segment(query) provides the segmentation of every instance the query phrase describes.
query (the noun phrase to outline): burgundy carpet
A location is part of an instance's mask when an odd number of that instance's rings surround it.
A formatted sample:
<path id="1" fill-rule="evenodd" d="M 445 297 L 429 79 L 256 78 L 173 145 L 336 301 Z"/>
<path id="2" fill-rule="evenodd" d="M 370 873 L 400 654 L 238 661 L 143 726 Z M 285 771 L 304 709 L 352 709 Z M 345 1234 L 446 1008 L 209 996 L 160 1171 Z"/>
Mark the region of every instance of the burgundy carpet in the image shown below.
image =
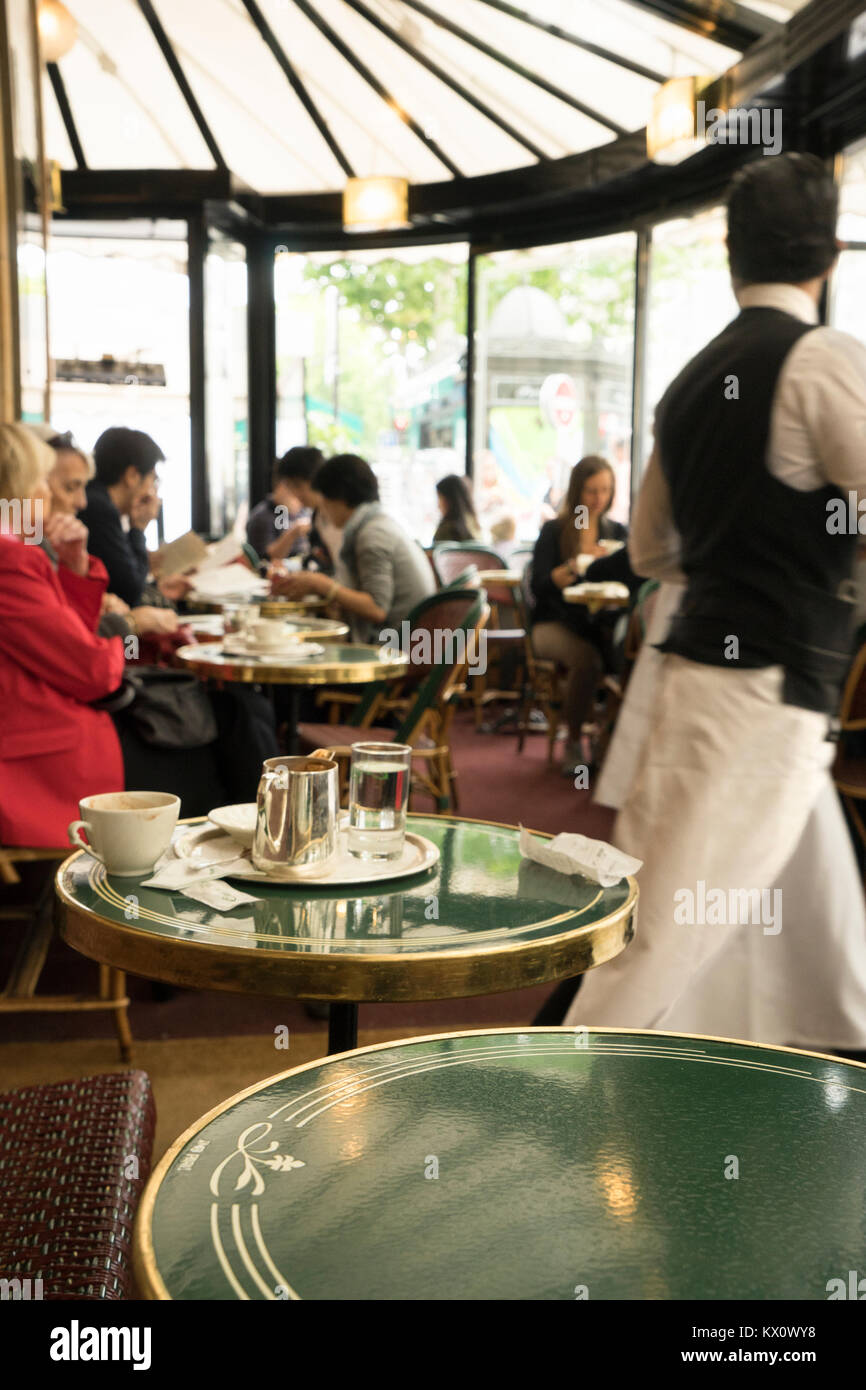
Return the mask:
<path id="1" fill-rule="evenodd" d="M 453 739 L 454 764 L 458 772 L 459 814 L 547 831 L 572 830 L 600 838 L 609 838 L 614 814 L 591 803 L 588 791 L 574 789 L 572 782 L 546 763 L 546 739 L 540 735 L 528 736 L 523 753 L 517 754 L 515 735 L 475 733 L 473 718 L 467 711 L 456 718 Z M 325 1030 L 325 1023 L 308 1017 L 302 1004 L 292 1000 L 247 997 L 217 992 L 175 991 L 168 999 L 154 999 L 151 982 L 129 977 L 130 1021 L 135 1038 L 156 1039 L 270 1033 L 280 1024 L 302 1032 Z M 546 986 L 514 993 L 426 1003 L 364 1005 L 362 1009 L 363 1028 L 429 1027 L 430 1033 L 474 1026 L 501 1026 L 530 1021 L 551 987 Z M 0 1042 L 43 1041 L 113 1036 L 113 1024 L 107 1015 L 20 1014 L 0 1016 Z M 40 984 L 40 992 L 90 992 L 94 987 L 97 966 L 57 941 L 53 944 Z M 7 973 L 19 930 L 10 922 L 0 937 L 0 970 Z M 427 809 L 419 798 L 415 810 Z"/>

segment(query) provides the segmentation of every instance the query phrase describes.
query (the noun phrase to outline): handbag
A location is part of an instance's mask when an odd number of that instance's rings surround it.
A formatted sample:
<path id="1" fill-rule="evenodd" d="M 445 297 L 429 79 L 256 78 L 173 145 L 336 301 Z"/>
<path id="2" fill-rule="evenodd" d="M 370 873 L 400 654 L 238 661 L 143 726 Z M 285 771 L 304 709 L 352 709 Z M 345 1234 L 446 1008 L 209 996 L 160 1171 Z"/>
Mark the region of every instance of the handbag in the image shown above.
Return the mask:
<path id="1" fill-rule="evenodd" d="M 111 713 L 123 710 L 124 718 L 143 741 L 157 748 L 181 750 L 203 747 L 217 740 L 218 730 L 215 715 L 207 691 L 193 673 L 162 667 L 139 666 L 124 675 L 124 690 L 132 686 L 133 693 L 130 701 L 121 705 L 114 704 Z"/>

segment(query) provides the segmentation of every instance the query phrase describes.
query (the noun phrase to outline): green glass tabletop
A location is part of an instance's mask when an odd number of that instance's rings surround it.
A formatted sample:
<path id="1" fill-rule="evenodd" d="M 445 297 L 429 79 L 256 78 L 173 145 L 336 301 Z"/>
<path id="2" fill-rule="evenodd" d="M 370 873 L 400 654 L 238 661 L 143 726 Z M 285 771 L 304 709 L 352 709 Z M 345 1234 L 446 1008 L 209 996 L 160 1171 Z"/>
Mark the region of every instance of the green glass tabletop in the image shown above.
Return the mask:
<path id="1" fill-rule="evenodd" d="M 738 1042 L 647 1032 L 555 1028 L 464 1033 L 362 1049 L 268 1079 L 210 1112 L 172 1146 L 150 1180 L 139 1212 L 136 1257 L 139 1278 L 150 1297 L 182 1299 L 709 1299 L 824 1299 L 863 1264 L 866 1247 L 866 1067 L 805 1053 Z"/>
<path id="2" fill-rule="evenodd" d="M 66 860 L 57 873 L 64 937 L 80 951 L 118 967 L 183 984 L 347 1000 L 440 998 L 514 988 L 578 973 L 615 955 L 631 940 L 637 895 L 634 879 L 604 889 L 578 876 L 567 877 L 520 857 L 518 828 L 452 817 L 409 815 L 409 828 L 438 847 L 438 863 L 415 876 L 339 888 L 261 884 L 236 880 L 236 885 L 257 899 L 230 911 L 217 911 L 176 892 L 144 887 L 141 878 L 115 878 L 83 851 Z M 180 826 L 175 835 L 188 834 L 189 824 Z"/>

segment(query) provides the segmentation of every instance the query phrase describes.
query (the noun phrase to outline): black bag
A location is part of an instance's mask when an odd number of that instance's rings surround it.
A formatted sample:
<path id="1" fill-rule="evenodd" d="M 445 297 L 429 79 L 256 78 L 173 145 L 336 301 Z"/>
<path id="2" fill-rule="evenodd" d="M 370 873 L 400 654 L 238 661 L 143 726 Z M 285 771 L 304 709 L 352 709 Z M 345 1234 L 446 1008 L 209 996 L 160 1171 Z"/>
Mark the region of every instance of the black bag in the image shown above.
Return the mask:
<path id="1" fill-rule="evenodd" d="M 126 674 L 125 680 L 134 686 L 134 697 L 123 714 L 143 741 L 157 748 L 181 750 L 205 747 L 216 740 L 218 733 L 216 720 L 208 692 L 193 673 L 168 668 L 141 666 Z"/>

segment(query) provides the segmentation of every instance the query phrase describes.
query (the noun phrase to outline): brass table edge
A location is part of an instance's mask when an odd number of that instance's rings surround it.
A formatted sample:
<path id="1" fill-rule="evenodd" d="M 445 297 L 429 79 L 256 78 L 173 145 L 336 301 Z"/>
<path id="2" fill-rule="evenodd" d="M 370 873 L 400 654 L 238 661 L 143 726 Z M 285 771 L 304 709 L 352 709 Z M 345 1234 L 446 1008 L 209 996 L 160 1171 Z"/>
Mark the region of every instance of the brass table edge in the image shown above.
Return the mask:
<path id="1" fill-rule="evenodd" d="M 253 1094 L 290 1076 L 333 1063 L 356 1059 L 362 1055 L 387 1049 L 455 1038 L 503 1035 L 555 1033 L 572 1036 L 583 1028 L 551 1025 L 540 1027 L 533 1026 L 460 1030 L 389 1041 L 319 1058 L 275 1074 L 237 1092 L 201 1116 L 172 1143 L 151 1173 L 141 1197 L 135 1223 L 133 1242 L 133 1264 L 140 1288 L 148 1300 L 172 1300 L 156 1265 L 152 1232 L 152 1213 L 164 1178 L 178 1154 L 189 1140 L 214 1119 Z M 856 1067 L 866 1072 L 866 1063 L 810 1050 L 714 1035 L 642 1028 L 591 1026 L 585 1030 L 591 1034 L 608 1034 L 632 1036 L 676 1038 L 712 1042 L 810 1057 L 839 1065 Z"/>
<path id="2" fill-rule="evenodd" d="M 371 683 L 404 675 L 409 665 L 409 655 L 393 655 L 386 659 L 352 662 L 329 661 L 327 658 L 303 664 L 290 664 L 283 666 L 272 663 L 258 664 L 230 654 L 220 663 L 206 657 L 195 657 L 196 647 L 191 644 L 176 651 L 175 656 L 198 675 L 231 682 L 265 684 L 319 685 L 331 682 L 348 683 Z"/>

